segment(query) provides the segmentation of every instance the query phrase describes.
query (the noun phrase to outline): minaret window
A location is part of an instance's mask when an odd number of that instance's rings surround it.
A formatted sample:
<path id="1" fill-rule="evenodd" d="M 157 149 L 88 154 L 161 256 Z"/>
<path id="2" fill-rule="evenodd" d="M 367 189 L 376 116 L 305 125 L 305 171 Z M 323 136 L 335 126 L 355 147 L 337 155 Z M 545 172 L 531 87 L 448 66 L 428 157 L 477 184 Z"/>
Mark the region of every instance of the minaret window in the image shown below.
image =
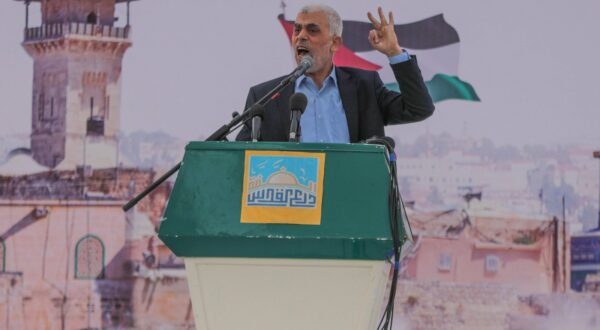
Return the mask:
<path id="1" fill-rule="evenodd" d="M 44 102 L 45 102 L 43 93 L 40 93 L 38 99 L 38 121 L 42 121 L 44 118 Z"/>
<path id="2" fill-rule="evenodd" d="M 97 24 L 97 15 L 93 12 L 91 12 L 87 17 L 87 23 L 93 24 Z"/>
<path id="3" fill-rule="evenodd" d="M 0 272 L 4 272 L 6 271 L 6 267 L 5 263 L 6 259 L 6 246 L 3 240 L 1 238 L 0 240 Z"/>
<path id="4" fill-rule="evenodd" d="M 50 118 L 54 118 L 55 113 L 54 112 L 54 99 L 52 96 L 50 106 Z"/>
<path id="5" fill-rule="evenodd" d="M 90 99 L 90 118 L 92 118 L 94 114 L 94 99 L 92 96 Z"/>
<path id="6" fill-rule="evenodd" d="M 90 116 L 87 121 L 87 135 L 92 135 L 99 136 L 104 135 L 104 119 L 102 113 L 96 113 L 95 115 L 94 108 L 94 97 L 90 97 Z M 100 109 L 102 109 L 101 107 L 100 105 Z"/>
<path id="7" fill-rule="evenodd" d="M 110 96 L 106 96 L 105 103 L 105 116 L 104 116 L 107 121 L 109 119 L 110 101 Z"/>

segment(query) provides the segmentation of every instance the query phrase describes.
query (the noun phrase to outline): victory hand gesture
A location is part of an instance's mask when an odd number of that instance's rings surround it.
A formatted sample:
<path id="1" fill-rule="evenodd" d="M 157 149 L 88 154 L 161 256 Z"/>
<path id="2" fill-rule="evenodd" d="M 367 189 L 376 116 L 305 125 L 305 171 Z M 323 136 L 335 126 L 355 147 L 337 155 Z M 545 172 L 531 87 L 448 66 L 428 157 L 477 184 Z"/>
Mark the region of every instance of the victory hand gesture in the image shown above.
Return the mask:
<path id="1" fill-rule="evenodd" d="M 368 11 L 368 17 L 375 29 L 369 31 L 369 40 L 373 48 L 390 57 L 400 54 L 403 51 L 398 42 L 394 29 L 394 20 L 392 12 L 389 12 L 389 23 L 387 20 L 381 7 L 378 7 L 379 21 Z"/>

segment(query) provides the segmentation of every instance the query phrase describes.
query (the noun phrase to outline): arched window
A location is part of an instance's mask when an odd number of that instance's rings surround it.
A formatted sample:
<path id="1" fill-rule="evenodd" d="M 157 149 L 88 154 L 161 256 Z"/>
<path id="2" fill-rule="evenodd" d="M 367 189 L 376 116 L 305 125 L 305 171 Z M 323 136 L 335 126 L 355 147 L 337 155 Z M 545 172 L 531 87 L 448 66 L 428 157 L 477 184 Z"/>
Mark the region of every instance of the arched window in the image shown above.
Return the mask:
<path id="1" fill-rule="evenodd" d="M 0 272 L 5 272 L 6 270 L 6 262 L 5 264 L 6 258 L 6 247 L 4 242 L 1 238 L 0 240 Z"/>
<path id="2" fill-rule="evenodd" d="M 93 12 L 91 12 L 87 17 L 87 23 L 93 24 L 97 24 L 97 15 Z"/>
<path id="3" fill-rule="evenodd" d="M 97 236 L 91 235 L 86 235 L 77 242 L 75 249 L 75 278 L 86 279 L 104 278 L 104 267 L 105 251 L 103 242 Z"/>

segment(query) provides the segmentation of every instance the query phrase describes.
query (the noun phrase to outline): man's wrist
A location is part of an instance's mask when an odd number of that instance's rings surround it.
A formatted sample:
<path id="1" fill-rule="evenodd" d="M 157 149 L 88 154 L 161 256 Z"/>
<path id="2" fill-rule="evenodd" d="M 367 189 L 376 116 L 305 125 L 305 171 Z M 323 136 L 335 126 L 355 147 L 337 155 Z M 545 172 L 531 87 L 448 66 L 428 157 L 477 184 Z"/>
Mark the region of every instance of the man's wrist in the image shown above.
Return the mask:
<path id="1" fill-rule="evenodd" d="M 406 51 L 399 46 L 398 46 L 386 52 L 387 57 L 391 58 L 392 57 L 399 55 L 404 52 Z"/>
<path id="2" fill-rule="evenodd" d="M 402 49 L 402 52 L 394 56 L 392 56 L 388 57 L 390 65 L 391 64 L 396 64 L 408 61 L 410 60 L 410 55 L 406 50 Z"/>

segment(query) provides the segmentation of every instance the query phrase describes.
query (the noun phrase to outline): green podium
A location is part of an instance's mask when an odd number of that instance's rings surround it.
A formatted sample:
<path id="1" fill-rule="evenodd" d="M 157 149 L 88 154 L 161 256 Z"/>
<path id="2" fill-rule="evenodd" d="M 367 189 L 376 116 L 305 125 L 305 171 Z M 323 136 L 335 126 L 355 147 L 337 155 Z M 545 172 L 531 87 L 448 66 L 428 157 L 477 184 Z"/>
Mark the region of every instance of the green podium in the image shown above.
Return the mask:
<path id="1" fill-rule="evenodd" d="M 391 265 L 386 259 L 392 252 L 388 199 L 390 187 L 390 174 L 384 146 L 373 145 L 225 142 L 192 142 L 187 145 L 185 155 L 160 228 L 159 237 L 178 256 L 184 258 L 197 329 L 374 329 L 383 311 L 384 295 Z M 408 236 L 403 231 L 400 235 L 404 241 Z"/>

